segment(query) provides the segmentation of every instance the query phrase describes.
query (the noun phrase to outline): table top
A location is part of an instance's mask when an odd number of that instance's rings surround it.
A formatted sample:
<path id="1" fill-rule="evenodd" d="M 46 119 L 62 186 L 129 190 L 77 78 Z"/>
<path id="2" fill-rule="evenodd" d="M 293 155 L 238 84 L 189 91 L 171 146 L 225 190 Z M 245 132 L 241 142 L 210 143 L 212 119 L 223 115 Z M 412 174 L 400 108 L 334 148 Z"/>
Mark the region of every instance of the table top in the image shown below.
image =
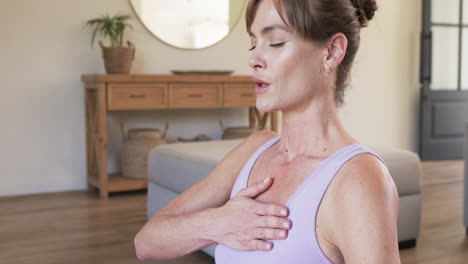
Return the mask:
<path id="1" fill-rule="evenodd" d="M 148 74 L 132 74 L 128 75 L 120 74 L 85 74 L 80 77 L 83 82 L 150 82 L 245 82 L 249 82 L 253 83 L 252 76 L 248 75 L 220 75 L 216 74 L 212 75 L 206 74 L 183 75 L 171 74 L 164 75 Z"/>

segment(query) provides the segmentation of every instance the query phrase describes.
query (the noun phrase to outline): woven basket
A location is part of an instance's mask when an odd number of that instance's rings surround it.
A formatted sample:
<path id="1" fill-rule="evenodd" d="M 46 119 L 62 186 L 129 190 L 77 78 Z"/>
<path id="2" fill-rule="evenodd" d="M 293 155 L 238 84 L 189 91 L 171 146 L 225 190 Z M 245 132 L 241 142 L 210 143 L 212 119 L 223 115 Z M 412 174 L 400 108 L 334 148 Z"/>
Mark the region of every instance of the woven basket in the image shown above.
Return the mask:
<path id="1" fill-rule="evenodd" d="M 223 131 L 222 139 L 224 140 L 229 139 L 240 139 L 245 138 L 254 133 L 265 128 L 267 120 L 269 113 L 264 113 L 262 117 L 259 111 L 255 108 L 255 115 L 256 117 L 254 127 L 231 127 L 225 128 L 222 121 L 220 119 L 219 122 L 220 126 L 222 131 Z"/>
<path id="2" fill-rule="evenodd" d="M 131 42 L 127 41 L 128 47 L 105 47 L 100 40 L 99 45 L 101 46 L 105 67 L 106 72 L 109 74 L 129 74 L 132 63 L 134 59 L 135 53 L 135 47 Z"/>
<path id="3" fill-rule="evenodd" d="M 258 131 L 257 128 L 243 127 L 231 127 L 225 129 L 223 134 L 222 139 L 226 140 L 229 139 L 234 139 L 245 138 L 257 131 Z"/>
<path id="4" fill-rule="evenodd" d="M 121 153 L 121 166 L 122 176 L 132 178 L 147 178 L 148 154 L 154 147 L 167 143 L 165 138 L 168 127 L 167 122 L 164 133 L 157 129 L 129 129 L 125 135 L 122 123 L 121 127 L 124 140 Z"/>

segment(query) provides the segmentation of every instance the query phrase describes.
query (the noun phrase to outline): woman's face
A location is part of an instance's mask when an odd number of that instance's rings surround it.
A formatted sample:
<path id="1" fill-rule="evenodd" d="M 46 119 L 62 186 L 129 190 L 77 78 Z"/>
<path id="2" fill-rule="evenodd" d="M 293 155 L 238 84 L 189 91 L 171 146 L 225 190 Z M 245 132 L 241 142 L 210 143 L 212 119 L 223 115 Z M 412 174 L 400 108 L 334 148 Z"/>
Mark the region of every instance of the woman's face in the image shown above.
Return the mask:
<path id="1" fill-rule="evenodd" d="M 253 69 L 254 81 L 258 83 L 256 88 L 257 96 L 256 106 L 261 112 L 282 111 L 303 111 L 310 105 L 314 98 L 319 97 L 325 93 L 323 82 L 324 57 L 327 50 L 308 40 L 304 40 L 286 26 L 278 13 L 272 0 L 262 0 L 258 6 L 254 20 L 249 31 L 252 46 L 248 64 Z M 268 83 L 263 87 L 260 82 Z"/>

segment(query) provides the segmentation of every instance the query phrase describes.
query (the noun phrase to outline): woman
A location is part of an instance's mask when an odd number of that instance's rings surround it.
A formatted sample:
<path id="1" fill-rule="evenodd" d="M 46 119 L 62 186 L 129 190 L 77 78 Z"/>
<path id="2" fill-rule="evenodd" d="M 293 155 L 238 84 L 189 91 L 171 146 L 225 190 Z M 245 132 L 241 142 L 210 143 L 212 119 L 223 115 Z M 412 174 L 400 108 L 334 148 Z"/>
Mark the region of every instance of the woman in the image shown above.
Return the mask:
<path id="1" fill-rule="evenodd" d="M 262 130 L 249 137 L 227 155 L 219 165 L 204 179 L 190 188 L 153 217 L 134 238 L 139 259 L 175 258 L 218 242 L 215 257 L 217 263 L 324 263 L 400 263 L 396 227 L 399 201 L 394 183 L 381 159 L 360 144 L 344 130 L 336 111 L 343 102 L 343 96 L 352 62 L 358 49 L 360 29 L 373 17 L 376 10 L 375 0 L 253 0 L 248 4 L 246 16 L 247 27 L 252 43 L 249 65 L 253 70 L 257 96 L 256 106 L 261 112 L 283 111 L 282 134 Z"/>

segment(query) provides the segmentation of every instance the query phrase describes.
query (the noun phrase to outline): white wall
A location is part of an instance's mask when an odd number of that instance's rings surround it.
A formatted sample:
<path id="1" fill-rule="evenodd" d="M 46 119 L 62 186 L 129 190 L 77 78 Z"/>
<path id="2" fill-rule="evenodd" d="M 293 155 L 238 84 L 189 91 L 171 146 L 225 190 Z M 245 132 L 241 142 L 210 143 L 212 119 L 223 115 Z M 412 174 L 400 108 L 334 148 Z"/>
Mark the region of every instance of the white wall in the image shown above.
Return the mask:
<path id="1" fill-rule="evenodd" d="M 2 86 L 0 100 L 0 196 L 55 191 L 82 189 L 86 188 L 84 109 L 83 87 L 79 76 L 84 73 L 104 73 L 99 47 L 90 48 L 90 33 L 82 29 L 82 23 L 86 20 L 107 13 L 132 12 L 127 0 L 73 1 L 47 0 L 2 0 L 0 11 L 0 78 Z M 396 0 L 381 2 L 381 9 L 369 28 L 362 35 L 363 41 L 354 71 L 352 87 L 348 94 L 342 113 L 346 127 L 363 143 L 397 147 L 415 150 L 417 145 L 418 73 L 418 44 L 420 12 L 419 1 Z M 180 50 L 167 46 L 149 34 L 137 20 L 132 20 L 135 30 L 127 33 L 126 38 L 134 42 L 137 48 L 136 59 L 132 69 L 132 73 L 145 73 L 168 74 L 171 69 L 186 70 L 213 70 L 230 69 L 235 70 L 234 74 L 251 74 L 247 64 L 249 43 L 243 17 L 231 35 L 215 46 L 197 51 Z M 113 113 L 109 119 L 109 167 L 110 171 L 118 171 L 117 159 L 121 140 L 117 122 L 124 119 L 128 127 L 163 127 L 163 120 L 170 120 L 169 137 L 191 137 L 204 133 L 214 138 L 221 136 L 217 120 L 222 119 L 226 126 L 247 125 L 247 113 L 245 109 L 227 109 L 218 111 L 206 110 L 189 111 L 175 110 Z"/>

